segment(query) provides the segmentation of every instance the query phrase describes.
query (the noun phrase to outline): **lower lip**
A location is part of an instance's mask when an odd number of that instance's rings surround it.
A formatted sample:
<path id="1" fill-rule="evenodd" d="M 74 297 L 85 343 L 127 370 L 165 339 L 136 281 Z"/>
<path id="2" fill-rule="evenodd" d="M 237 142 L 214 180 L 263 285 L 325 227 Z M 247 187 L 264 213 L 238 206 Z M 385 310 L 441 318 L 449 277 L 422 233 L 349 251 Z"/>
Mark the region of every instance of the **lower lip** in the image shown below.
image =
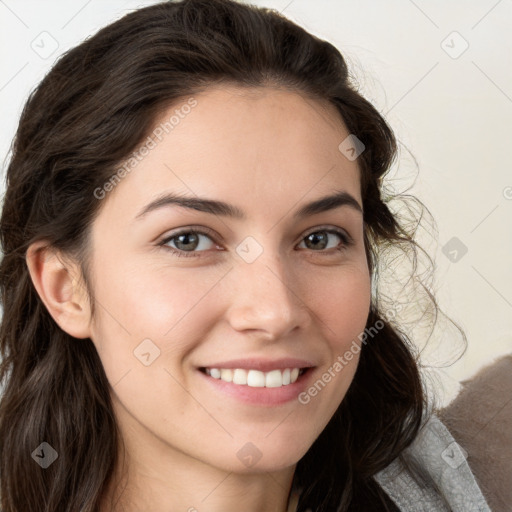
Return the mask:
<path id="1" fill-rule="evenodd" d="M 294 383 L 275 388 L 259 387 L 253 387 L 246 385 L 239 385 L 214 378 L 199 370 L 197 370 L 201 377 L 205 379 L 207 383 L 217 390 L 242 402 L 254 405 L 269 406 L 274 406 L 290 402 L 298 399 L 298 395 L 305 390 L 311 378 L 314 368 L 310 368 L 299 377 Z"/>

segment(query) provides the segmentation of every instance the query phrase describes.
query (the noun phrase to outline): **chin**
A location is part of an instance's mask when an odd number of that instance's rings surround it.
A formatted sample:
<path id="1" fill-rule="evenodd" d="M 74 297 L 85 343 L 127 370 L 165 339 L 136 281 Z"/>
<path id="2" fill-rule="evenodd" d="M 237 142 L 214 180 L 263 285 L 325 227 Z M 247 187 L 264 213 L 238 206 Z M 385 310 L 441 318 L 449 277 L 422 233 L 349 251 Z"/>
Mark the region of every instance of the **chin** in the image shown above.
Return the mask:
<path id="1" fill-rule="evenodd" d="M 279 471 L 296 465 L 309 449 L 313 443 L 315 439 L 307 440 L 303 439 L 299 440 L 290 436 L 279 436 L 274 432 L 259 440 L 241 442 L 235 442 L 235 457 L 229 471 L 240 473 L 248 473 L 271 472 Z M 226 463 L 226 459 L 224 456 L 221 462 Z"/>

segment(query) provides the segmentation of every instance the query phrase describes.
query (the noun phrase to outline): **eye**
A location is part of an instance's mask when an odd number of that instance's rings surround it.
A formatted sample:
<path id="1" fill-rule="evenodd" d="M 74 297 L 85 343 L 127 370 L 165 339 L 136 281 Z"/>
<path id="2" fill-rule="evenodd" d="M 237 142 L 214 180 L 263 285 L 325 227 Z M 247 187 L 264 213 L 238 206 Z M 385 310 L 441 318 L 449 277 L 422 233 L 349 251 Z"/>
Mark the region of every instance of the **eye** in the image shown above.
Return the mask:
<path id="1" fill-rule="evenodd" d="M 316 231 L 312 231 L 304 237 L 303 241 L 306 245 L 306 248 L 315 250 L 313 252 L 320 252 L 315 249 L 323 250 L 336 248 L 339 251 L 344 249 L 353 244 L 353 240 L 343 231 L 336 229 L 320 229 L 316 228 Z M 329 238 L 332 240 L 337 237 L 342 240 L 341 247 L 339 242 L 329 246 L 330 242 Z M 336 237 L 332 236 L 336 234 Z"/>
<path id="2" fill-rule="evenodd" d="M 199 256 L 194 252 L 201 252 L 212 247 L 208 247 L 208 242 L 204 243 L 201 239 L 203 237 L 209 240 L 214 246 L 214 243 L 211 237 L 208 233 L 194 229 L 189 228 L 166 238 L 159 245 L 168 249 L 179 257 L 183 256 L 187 257 L 192 256 L 190 257 Z M 169 245 L 172 241 L 174 247 Z"/>

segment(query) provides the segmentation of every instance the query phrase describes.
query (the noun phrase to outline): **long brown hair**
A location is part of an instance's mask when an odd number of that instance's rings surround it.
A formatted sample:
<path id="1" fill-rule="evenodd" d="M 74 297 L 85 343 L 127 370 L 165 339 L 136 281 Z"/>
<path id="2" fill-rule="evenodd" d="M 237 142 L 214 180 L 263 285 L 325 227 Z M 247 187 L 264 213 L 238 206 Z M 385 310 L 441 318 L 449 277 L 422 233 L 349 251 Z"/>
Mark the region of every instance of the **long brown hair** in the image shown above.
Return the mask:
<path id="1" fill-rule="evenodd" d="M 13 143 L 0 226 L 3 257 L 0 266 L 0 290 L 4 310 L 0 331 L 0 380 L 4 387 L 0 405 L 0 476 L 2 512 L 40 511 L 51 512 L 96 512 L 119 459 L 118 442 L 120 438 L 109 393 L 109 383 L 91 339 L 77 340 L 60 329 L 44 306 L 31 281 L 25 259 L 28 246 L 39 239 L 79 261 L 93 308 L 94 301 L 88 278 L 90 227 L 102 204 L 96 193 L 149 134 L 158 115 L 180 99 L 198 93 L 213 84 L 229 83 L 247 87 L 277 85 L 335 105 L 348 130 L 366 146 L 359 158 L 366 252 L 373 281 L 377 282 L 383 248 L 405 246 L 416 252 L 415 234 L 401 224 L 382 196 L 382 180 L 397 155 L 397 141 L 385 120 L 352 84 L 344 58 L 332 44 L 313 36 L 275 11 L 226 0 L 187 0 L 160 3 L 129 13 L 62 55 L 26 101 Z M 412 343 L 397 323 L 387 318 L 374 297 L 366 328 L 380 324 L 361 351 L 357 372 L 344 400 L 326 427 L 297 466 L 293 484 L 302 489 L 298 510 L 328 511 L 397 510 L 372 477 L 412 443 L 425 417 L 426 395 Z M 43 470 L 30 456 L 42 442 L 48 442 L 59 454 L 58 462 Z"/>

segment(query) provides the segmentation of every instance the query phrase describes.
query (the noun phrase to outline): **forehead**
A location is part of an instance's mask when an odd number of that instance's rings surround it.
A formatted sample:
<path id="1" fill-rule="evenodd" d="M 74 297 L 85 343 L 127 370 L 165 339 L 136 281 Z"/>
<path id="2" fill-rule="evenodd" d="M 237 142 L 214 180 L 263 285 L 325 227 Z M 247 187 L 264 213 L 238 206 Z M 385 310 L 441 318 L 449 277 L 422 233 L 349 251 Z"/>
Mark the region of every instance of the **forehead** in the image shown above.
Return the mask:
<path id="1" fill-rule="evenodd" d="M 271 87 L 245 88 L 233 86 L 217 86 L 174 103 L 157 118 L 148 138 L 142 143 L 151 148 L 128 172 L 107 198 L 119 214 L 132 217 L 149 201 L 166 191 L 222 199 L 238 206 L 246 212 L 263 215 L 283 214 L 282 209 L 340 190 L 348 191 L 361 205 L 359 170 L 356 161 L 350 161 L 337 148 L 349 134 L 339 114 L 334 106 L 286 89 Z"/>

